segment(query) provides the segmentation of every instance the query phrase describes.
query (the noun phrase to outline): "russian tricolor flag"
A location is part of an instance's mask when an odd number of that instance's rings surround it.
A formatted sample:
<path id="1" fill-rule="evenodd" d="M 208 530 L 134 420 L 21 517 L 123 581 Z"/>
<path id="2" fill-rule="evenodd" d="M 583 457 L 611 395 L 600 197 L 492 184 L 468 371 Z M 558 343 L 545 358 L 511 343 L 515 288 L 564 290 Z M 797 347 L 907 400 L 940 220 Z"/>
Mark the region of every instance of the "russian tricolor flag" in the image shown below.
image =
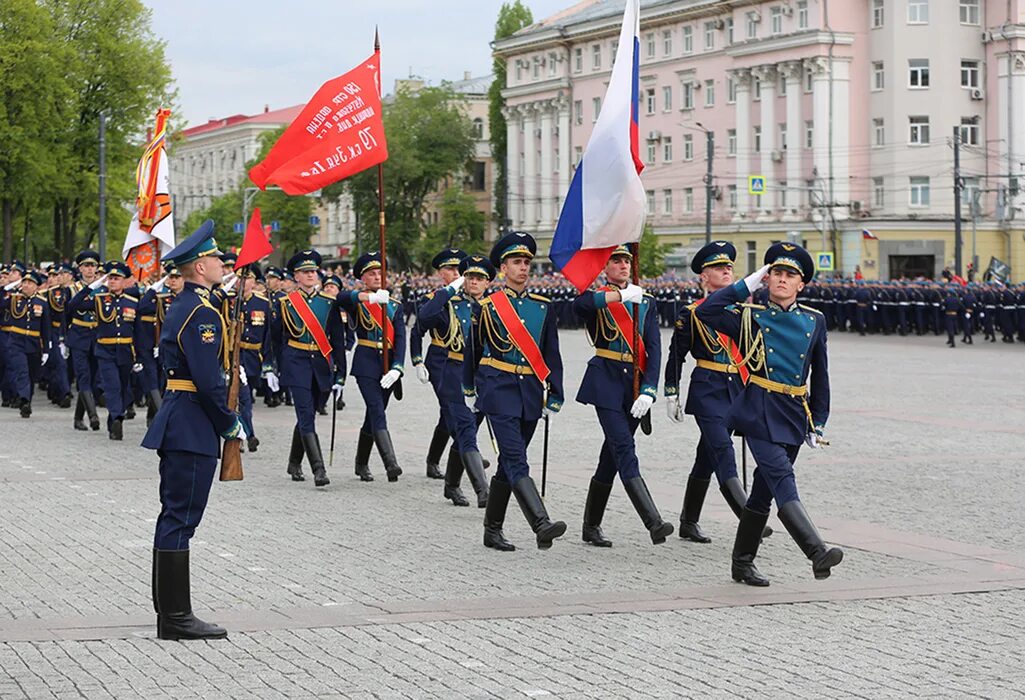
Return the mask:
<path id="1" fill-rule="evenodd" d="M 645 215 L 645 192 L 639 175 L 644 166 L 639 156 L 638 136 L 639 0 L 627 0 L 614 67 L 598 119 L 574 176 L 557 225 L 550 252 L 551 261 L 580 292 L 586 290 L 602 271 L 613 249 L 618 245 L 638 241 L 642 233 Z"/>

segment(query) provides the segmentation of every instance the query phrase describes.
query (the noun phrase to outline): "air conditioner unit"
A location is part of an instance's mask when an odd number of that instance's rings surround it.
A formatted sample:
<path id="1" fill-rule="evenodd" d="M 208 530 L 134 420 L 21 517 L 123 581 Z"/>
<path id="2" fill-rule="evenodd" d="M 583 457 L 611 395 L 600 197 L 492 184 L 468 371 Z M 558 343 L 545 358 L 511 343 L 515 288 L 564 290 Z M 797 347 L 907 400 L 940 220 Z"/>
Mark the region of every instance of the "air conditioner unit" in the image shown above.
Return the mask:
<path id="1" fill-rule="evenodd" d="M 972 100 L 980 101 L 984 99 L 985 95 L 983 90 L 979 88 L 972 88 L 970 96 Z"/>
<path id="2" fill-rule="evenodd" d="M 790 17 L 793 13 L 793 7 L 789 5 L 784 5 L 782 8 L 782 12 L 783 16 Z"/>
<path id="3" fill-rule="evenodd" d="M 656 130 L 653 130 L 648 133 L 647 138 L 648 141 L 659 141 L 662 139 L 662 135 L 660 131 Z"/>
<path id="4" fill-rule="evenodd" d="M 725 20 L 720 18 L 714 21 L 714 25 L 715 29 L 720 30 L 724 29 L 725 27 Z"/>
<path id="5" fill-rule="evenodd" d="M 691 84 L 692 89 L 699 90 L 702 88 L 702 84 L 699 80 L 695 80 L 691 82 Z"/>
<path id="6" fill-rule="evenodd" d="M 852 213 L 856 213 L 861 211 L 863 207 L 863 202 L 858 200 L 852 200 L 849 207 Z"/>
<path id="7" fill-rule="evenodd" d="M 773 150 L 771 153 L 771 157 L 772 161 L 777 162 L 781 162 L 783 159 L 783 152 L 780 150 Z"/>
<path id="8" fill-rule="evenodd" d="M 762 21 L 762 16 L 760 12 L 756 11 L 748 13 L 748 17 L 750 21 L 754 23 L 758 23 Z"/>
<path id="9" fill-rule="evenodd" d="M 989 31 L 983 31 L 981 35 L 981 39 L 983 43 L 989 42 L 993 40 L 993 33 Z"/>

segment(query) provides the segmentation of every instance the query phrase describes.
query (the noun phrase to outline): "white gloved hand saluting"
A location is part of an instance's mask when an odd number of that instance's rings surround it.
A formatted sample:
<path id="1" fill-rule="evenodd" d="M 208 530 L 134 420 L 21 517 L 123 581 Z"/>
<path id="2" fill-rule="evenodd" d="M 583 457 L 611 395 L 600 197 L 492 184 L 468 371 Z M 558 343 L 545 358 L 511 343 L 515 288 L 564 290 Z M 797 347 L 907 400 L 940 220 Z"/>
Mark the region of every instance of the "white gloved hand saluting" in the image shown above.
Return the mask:
<path id="1" fill-rule="evenodd" d="M 750 275 L 744 278 L 744 282 L 750 294 L 753 294 L 764 286 L 764 279 L 768 272 L 771 265 L 764 265 L 763 267 Z"/>
<path id="2" fill-rule="evenodd" d="M 644 394 L 640 394 L 634 402 L 631 408 L 631 414 L 635 419 L 639 419 L 649 412 L 655 400 L 650 395 Z"/>
<path id="3" fill-rule="evenodd" d="M 454 294 L 458 292 L 464 284 L 465 280 L 463 276 L 460 276 L 448 285 L 448 287 L 452 292 Z"/>
<path id="4" fill-rule="evenodd" d="M 221 289 L 225 292 L 230 291 L 235 285 L 238 281 L 238 276 L 233 273 L 229 273 L 229 275 L 226 275 L 224 279 L 229 281 L 223 283 Z"/>
<path id="5" fill-rule="evenodd" d="M 166 275 L 156 282 L 152 286 L 151 284 L 151 289 L 156 292 L 160 292 L 164 289 L 167 278 L 168 280 L 168 275 Z"/>
<path id="6" fill-rule="evenodd" d="M 666 398 L 666 409 L 668 418 L 673 422 L 678 423 L 683 423 L 683 414 L 681 407 L 679 396 L 671 396 Z"/>
<path id="7" fill-rule="evenodd" d="M 22 280 L 18 280 L 9 283 L 4 286 L 4 291 L 10 291 L 16 288 L 22 284 Z"/>
<path id="8" fill-rule="evenodd" d="M 636 303 L 642 300 L 644 292 L 643 288 L 637 285 L 632 284 L 628 284 L 626 288 L 622 289 L 619 293 L 623 303 L 629 302 Z"/>
<path id="9" fill-rule="evenodd" d="M 398 381 L 402 375 L 398 369 L 391 369 L 380 379 L 380 386 L 386 390 L 393 386 Z"/>
<path id="10" fill-rule="evenodd" d="M 88 285 L 91 290 L 97 289 L 104 284 L 108 276 L 106 274 L 98 278 Z"/>
<path id="11" fill-rule="evenodd" d="M 430 378 L 429 372 L 424 363 L 419 364 L 415 365 L 415 371 L 418 379 L 421 383 L 426 384 L 429 382 Z"/>
<path id="12" fill-rule="evenodd" d="M 381 289 L 373 292 L 368 292 L 368 303 L 376 304 L 382 306 L 387 305 L 390 299 L 390 294 L 388 290 Z"/>

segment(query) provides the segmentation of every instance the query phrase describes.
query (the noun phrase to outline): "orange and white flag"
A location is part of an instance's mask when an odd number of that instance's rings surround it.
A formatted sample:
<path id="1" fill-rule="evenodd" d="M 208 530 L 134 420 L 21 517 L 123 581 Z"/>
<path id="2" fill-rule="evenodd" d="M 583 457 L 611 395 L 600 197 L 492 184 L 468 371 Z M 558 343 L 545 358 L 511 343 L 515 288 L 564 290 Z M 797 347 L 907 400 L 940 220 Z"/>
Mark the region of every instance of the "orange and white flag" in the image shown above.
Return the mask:
<path id="1" fill-rule="evenodd" d="M 163 108 L 156 112 L 156 126 L 152 137 L 148 142 L 136 170 L 137 192 L 136 207 L 123 248 L 122 255 L 136 279 L 141 281 L 149 275 L 160 271 L 160 258 L 174 247 L 175 241 L 165 144 L 167 120 L 172 111 Z"/>

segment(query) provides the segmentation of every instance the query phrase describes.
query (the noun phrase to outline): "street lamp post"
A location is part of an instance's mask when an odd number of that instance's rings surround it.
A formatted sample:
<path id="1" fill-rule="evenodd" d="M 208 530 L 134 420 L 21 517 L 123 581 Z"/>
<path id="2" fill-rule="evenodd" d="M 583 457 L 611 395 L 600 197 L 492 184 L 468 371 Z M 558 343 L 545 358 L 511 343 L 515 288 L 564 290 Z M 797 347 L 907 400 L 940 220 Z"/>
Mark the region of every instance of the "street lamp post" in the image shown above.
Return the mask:
<path id="1" fill-rule="evenodd" d="M 705 186 L 705 244 L 711 243 L 712 213 L 712 202 L 714 194 L 714 177 L 713 173 L 714 151 L 714 132 L 706 128 L 699 122 L 695 122 L 696 126 L 706 134 L 706 172 L 703 179 Z"/>

